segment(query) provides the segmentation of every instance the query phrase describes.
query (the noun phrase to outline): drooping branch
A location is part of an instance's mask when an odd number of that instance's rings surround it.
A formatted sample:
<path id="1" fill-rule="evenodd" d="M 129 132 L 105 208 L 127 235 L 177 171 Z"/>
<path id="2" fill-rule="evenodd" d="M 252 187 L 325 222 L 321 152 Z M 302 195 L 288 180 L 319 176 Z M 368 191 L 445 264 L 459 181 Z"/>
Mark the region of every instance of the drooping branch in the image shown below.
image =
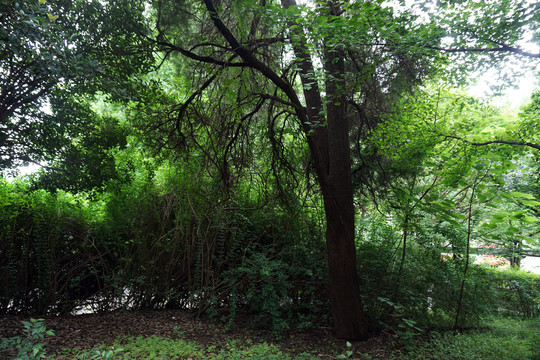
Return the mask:
<path id="1" fill-rule="evenodd" d="M 217 78 L 219 71 L 218 71 L 205 81 L 199 89 L 192 94 L 180 107 L 177 118 L 177 128 L 179 128 L 179 123 L 184 113 L 189 105 L 194 101 L 196 97 L 200 96 L 205 89 L 209 87 L 216 78 Z M 238 56 L 234 53 L 228 60 L 222 63 L 228 64 L 232 64 L 232 61 Z"/>
<path id="2" fill-rule="evenodd" d="M 326 128 L 319 125 L 319 121 L 315 119 L 312 111 L 314 106 L 308 104 L 307 109 L 302 104 L 296 92 L 291 83 L 279 75 L 255 56 L 252 51 L 242 46 L 230 30 L 223 22 L 219 16 L 215 8 L 212 0 L 204 0 L 204 3 L 213 22 L 216 28 L 228 42 L 235 54 L 239 55 L 250 67 L 257 71 L 281 90 L 290 101 L 307 137 L 312 154 L 318 163 L 328 163 L 328 158 L 326 132 Z M 295 5 L 295 1 L 282 1 L 282 6 L 287 7 L 284 3 L 288 3 L 289 7 Z M 311 96 L 306 96 L 306 103 Z"/>
<path id="3" fill-rule="evenodd" d="M 204 3 L 213 22 L 216 28 L 222 35 L 230 45 L 233 51 L 241 57 L 249 66 L 258 71 L 280 89 L 284 92 L 294 106 L 298 116 L 303 124 L 309 123 L 304 109 L 297 95 L 292 86 L 270 68 L 255 57 L 250 50 L 241 45 L 232 33 L 219 17 L 212 0 L 204 0 Z"/>
<path id="4" fill-rule="evenodd" d="M 470 145 L 475 146 L 483 146 L 493 144 L 503 144 L 515 146 L 525 146 L 533 148 L 540 151 L 540 144 L 537 144 L 529 142 L 510 141 L 504 140 L 492 140 L 484 142 L 472 142 L 457 136 L 449 135 L 439 134 L 439 136 L 444 136 L 445 140 L 448 139 L 454 139 L 462 141 Z"/>
<path id="5" fill-rule="evenodd" d="M 502 46 L 491 48 L 448 48 L 433 46 L 428 46 L 426 47 L 433 50 L 437 50 L 450 53 L 464 53 L 471 52 L 482 53 L 503 52 L 507 52 L 526 57 L 535 58 L 540 58 L 540 53 L 532 53 L 522 50 L 518 48 L 505 45 L 500 45 Z"/>
<path id="6" fill-rule="evenodd" d="M 249 64 L 242 62 L 236 63 L 228 61 L 224 61 L 207 56 L 202 56 L 197 54 L 193 52 L 178 46 L 161 40 L 156 40 L 155 43 L 160 46 L 164 47 L 164 49 L 177 51 L 183 55 L 189 58 L 200 62 L 213 64 L 225 67 L 248 67 Z"/>

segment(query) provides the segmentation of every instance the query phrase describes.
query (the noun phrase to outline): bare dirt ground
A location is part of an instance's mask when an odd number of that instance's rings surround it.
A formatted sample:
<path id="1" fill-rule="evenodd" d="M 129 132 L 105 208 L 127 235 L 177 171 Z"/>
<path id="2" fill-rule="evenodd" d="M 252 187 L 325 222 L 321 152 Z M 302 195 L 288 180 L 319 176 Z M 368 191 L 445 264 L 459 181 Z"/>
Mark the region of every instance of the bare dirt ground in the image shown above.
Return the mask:
<path id="1" fill-rule="evenodd" d="M 53 317 L 38 317 L 45 319 L 46 328 L 54 330 L 55 336 L 44 338 L 41 342 L 45 344 L 47 353 L 53 354 L 65 348 L 87 349 L 112 342 L 121 335 L 150 337 L 154 335 L 172 338 L 181 338 L 188 341 L 193 341 L 202 346 L 220 346 L 233 339 L 258 343 L 265 342 L 279 345 L 283 351 L 293 353 L 310 352 L 322 359 L 334 359 L 346 350 L 346 341 L 335 338 L 330 328 L 324 327 L 317 327 L 307 330 L 295 330 L 285 335 L 277 341 L 270 331 L 251 329 L 241 323 L 231 329 L 227 329 L 223 323 L 195 317 L 185 310 L 160 310 L 156 311 L 117 312 L 102 314 Z M 353 348 L 358 352 L 371 354 L 380 358 L 394 349 L 394 337 L 388 333 L 383 333 L 363 342 L 353 342 Z M 24 335 L 21 321 L 30 318 L 19 316 L 0 316 L 0 338 Z"/>

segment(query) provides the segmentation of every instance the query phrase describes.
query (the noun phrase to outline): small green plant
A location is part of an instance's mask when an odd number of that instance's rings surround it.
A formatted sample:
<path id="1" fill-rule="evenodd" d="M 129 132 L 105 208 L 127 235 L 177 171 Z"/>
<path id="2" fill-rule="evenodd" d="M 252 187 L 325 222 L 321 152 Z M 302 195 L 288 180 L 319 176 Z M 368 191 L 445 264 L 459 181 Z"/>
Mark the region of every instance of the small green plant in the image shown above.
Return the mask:
<path id="1" fill-rule="evenodd" d="M 123 349 L 119 348 L 103 349 L 93 348 L 83 352 L 74 357 L 79 360 L 107 360 L 121 358 L 123 357 L 123 352 L 122 354 Z"/>
<path id="2" fill-rule="evenodd" d="M 182 329 L 182 327 L 178 326 L 174 326 L 173 330 L 177 337 L 180 338 L 185 334 L 187 333 L 187 331 Z"/>
<path id="3" fill-rule="evenodd" d="M 44 344 L 34 342 L 48 336 L 53 336 L 54 332 L 51 330 L 47 330 L 43 319 L 32 319 L 29 321 L 23 321 L 25 338 L 22 338 L 18 336 L 9 338 L 2 339 L 0 343 L 0 350 L 9 349 L 13 349 L 17 352 L 17 356 L 13 359 L 19 360 L 36 359 L 41 359 L 45 358 Z"/>
<path id="4" fill-rule="evenodd" d="M 350 342 L 346 342 L 347 350 L 343 353 L 337 356 L 336 358 L 339 359 L 348 359 L 352 358 L 354 352 L 352 349 L 352 345 Z"/>
<path id="5" fill-rule="evenodd" d="M 124 349 L 112 347 L 107 345 L 101 345 L 101 346 L 89 349 L 74 349 L 66 348 L 57 354 L 63 359 L 91 360 L 106 360 L 124 358 L 129 359 L 129 357 L 125 357 Z"/>
<path id="6" fill-rule="evenodd" d="M 414 342 L 416 338 L 420 335 L 422 331 L 417 325 L 416 321 L 403 316 L 404 309 L 403 305 L 395 303 L 387 298 L 379 297 L 376 299 L 385 304 L 390 308 L 393 309 L 393 315 L 397 323 L 397 327 L 395 330 L 401 344 L 408 350 L 410 350 L 411 346 L 414 346 Z"/>
<path id="7" fill-rule="evenodd" d="M 157 360 L 172 359 L 188 359 L 186 358 L 203 359 L 204 352 L 198 344 L 179 339 L 164 338 L 157 336 L 153 336 L 148 338 L 140 337 L 121 337 L 114 343 L 123 349 L 124 358 L 129 359 L 153 359 Z"/>

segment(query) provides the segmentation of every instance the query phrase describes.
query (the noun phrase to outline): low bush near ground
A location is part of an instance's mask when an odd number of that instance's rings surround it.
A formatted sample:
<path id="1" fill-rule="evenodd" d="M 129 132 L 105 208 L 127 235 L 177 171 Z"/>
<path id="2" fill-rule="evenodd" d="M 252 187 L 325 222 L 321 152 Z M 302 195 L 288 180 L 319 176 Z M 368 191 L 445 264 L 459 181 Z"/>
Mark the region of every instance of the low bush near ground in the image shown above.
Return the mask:
<path id="1" fill-rule="evenodd" d="M 498 310 L 506 315 L 513 316 L 521 316 L 531 318 L 540 315 L 540 275 L 529 272 L 512 269 L 488 269 L 491 278 L 491 282 L 496 289 L 497 296 L 496 301 Z"/>

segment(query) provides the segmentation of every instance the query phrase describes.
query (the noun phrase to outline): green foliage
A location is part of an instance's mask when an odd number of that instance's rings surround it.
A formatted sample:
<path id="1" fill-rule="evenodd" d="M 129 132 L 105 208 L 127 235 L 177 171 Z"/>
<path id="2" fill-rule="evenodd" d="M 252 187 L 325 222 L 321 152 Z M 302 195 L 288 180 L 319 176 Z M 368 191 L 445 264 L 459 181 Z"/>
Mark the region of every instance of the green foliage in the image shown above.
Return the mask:
<path id="1" fill-rule="evenodd" d="M 488 331 L 475 331 L 455 334 L 447 332 L 442 334 L 436 333 L 432 334 L 430 342 L 411 352 L 405 359 L 447 359 L 451 360 L 472 359 L 538 359 L 538 334 L 536 330 L 538 325 L 538 319 L 529 321 L 495 320 Z"/>
<path id="2" fill-rule="evenodd" d="M 539 182 L 526 174 L 538 174 L 538 154 L 531 152 L 538 140 L 538 93 L 516 119 L 474 98 L 433 85 L 421 89 L 416 86 L 433 74 L 434 84 L 449 75 L 436 73 L 447 65 L 436 49 L 446 42 L 452 47 L 488 47 L 518 44 L 526 29 L 535 30 L 538 22 L 533 7 L 522 1 L 438 2 L 432 18 L 424 18 L 405 8 L 382 1 L 339 2 L 342 12 L 334 11 L 328 3 L 284 8 L 272 2 L 235 1 L 215 3 L 234 36 L 260 63 L 251 63 L 227 44 L 202 7 L 186 1 L 159 1 L 150 6 L 138 1 L 5 1 L 0 4 L 0 135 L 0 169 L 26 162 L 47 160 L 49 169 L 36 175 L 32 183 L 0 181 L 0 274 L 0 313 L 71 313 L 86 307 L 92 310 L 185 308 L 222 319 L 232 326 L 240 311 L 252 316 L 252 326 L 270 328 L 277 338 L 289 329 L 309 327 L 327 317 L 329 309 L 322 200 L 316 194 L 314 168 L 335 169 L 332 163 L 314 165 L 309 150 L 325 149 L 328 127 L 326 110 L 349 104 L 341 120 L 351 127 L 342 138 L 351 140 L 353 179 L 363 218 L 358 222 L 358 268 L 366 311 L 380 327 L 393 328 L 405 345 L 413 344 L 423 328 L 452 325 L 461 284 L 465 284 L 460 327 L 478 325 L 484 315 L 495 311 L 533 318 L 538 314 L 538 280 L 525 274 L 498 273 L 475 265 L 466 273 L 468 238 L 480 241 L 497 239 L 517 260 L 525 247 L 537 245 Z M 237 356 L 278 356 L 279 351 L 265 344 Z M 343 71 L 331 73 L 329 58 L 343 52 Z M 119 354 L 97 349 L 84 357 L 112 357 Z M 153 60 L 157 45 L 164 56 L 158 67 Z M 482 142 L 504 142 L 498 149 L 483 147 Z M 188 349 L 187 343 L 169 344 L 173 348 Z M 496 14 L 499 22 L 488 21 L 486 14 Z M 349 79 L 330 91 L 340 77 Z M 520 152 L 507 146 L 519 142 Z"/>
<path id="3" fill-rule="evenodd" d="M 126 2 L 103 3 L 98 1 L 72 2 L 60 0 L 56 1 L 8 0 L 0 3 L 0 70 L 2 74 L 0 83 L 0 169 L 5 170 L 21 164 L 55 159 L 61 161 L 65 145 L 74 142 L 82 126 L 76 114 L 71 114 L 63 104 L 71 98 L 77 98 L 76 94 L 94 94 L 98 91 L 106 91 L 115 99 L 124 100 L 135 97 L 139 92 L 133 75 L 149 70 L 154 63 L 150 47 L 133 50 L 144 43 L 135 35 L 144 32 L 142 11 L 135 11 L 135 4 Z M 51 114 L 46 110 L 50 106 L 55 110 L 64 109 Z M 86 126 L 85 131 L 92 132 L 92 127 Z"/>
<path id="4" fill-rule="evenodd" d="M 289 354 L 281 351 L 278 346 L 265 343 L 252 344 L 251 342 L 242 343 L 236 340 L 229 341 L 224 345 L 219 348 L 212 346 L 204 348 L 200 345 L 192 342 L 188 342 L 182 339 L 170 339 L 155 336 L 148 338 L 139 337 L 135 338 L 129 337 L 119 339 L 114 343 L 122 347 L 122 359 L 159 359 L 163 360 L 168 359 L 208 359 L 221 360 L 232 359 L 242 360 L 246 359 L 275 360 L 306 360 L 314 358 L 307 354 L 302 354 L 295 356 Z"/>
<path id="5" fill-rule="evenodd" d="M 23 331 L 26 337 L 22 338 L 18 337 L 4 338 L 0 340 L 0 350 L 11 349 L 16 352 L 16 357 L 13 359 L 20 360 L 42 359 L 46 357 L 42 343 L 35 342 L 47 336 L 53 336 L 54 332 L 51 330 L 47 330 L 43 319 L 32 319 L 29 321 L 23 321 L 24 328 Z"/>
<path id="6" fill-rule="evenodd" d="M 293 260 L 293 263 L 285 262 L 286 257 L 281 254 L 275 254 L 276 258 L 270 259 L 271 253 L 252 252 L 247 254 L 241 265 L 224 273 L 224 280 L 228 279 L 232 297 L 231 302 L 233 307 L 240 307 L 247 306 L 247 310 L 255 312 L 253 325 L 259 327 L 270 327 L 276 337 L 280 337 L 284 331 L 288 330 L 292 320 L 299 322 L 297 326 L 304 327 L 308 326 L 315 316 L 323 310 L 323 298 L 317 295 L 317 290 L 321 290 L 316 282 L 322 283 L 323 279 L 321 271 L 315 267 L 311 267 L 308 262 L 300 262 L 298 258 Z M 306 259 L 320 262 L 318 266 L 324 268 L 323 260 L 311 257 Z M 232 308 L 228 320 L 233 322 L 236 310 Z M 297 248 L 295 256 L 304 255 L 307 249 L 303 249 L 300 253 Z M 289 248 L 285 248 L 284 252 L 295 250 Z"/>
<path id="7" fill-rule="evenodd" d="M 529 38 L 526 32 L 537 33 L 539 24 L 538 3 L 521 0 L 514 1 L 496 0 L 479 2 L 439 0 L 435 7 L 428 7 L 421 1 L 415 1 L 418 10 L 423 11 L 432 26 L 438 28 L 440 36 L 445 40 L 440 46 L 449 54 L 450 60 L 448 68 L 449 76 L 456 78 L 463 81 L 466 74 L 472 72 L 482 73 L 494 64 L 498 65 L 501 71 L 497 71 L 501 84 L 514 82 L 513 75 L 529 66 L 534 69 L 535 65 L 534 61 L 539 55 L 527 51 L 523 46 L 524 39 Z M 506 71 L 511 67 L 515 67 L 516 71 Z M 492 19 L 501 19 L 496 21 Z"/>
<path id="8" fill-rule="evenodd" d="M 503 270 L 501 269 L 489 269 L 486 275 L 488 275 L 490 282 L 496 289 L 494 301 L 499 312 L 506 315 L 529 318 L 537 317 L 540 313 L 540 275 L 514 269 Z"/>
<path id="9" fill-rule="evenodd" d="M 58 355 L 62 355 L 62 357 L 67 357 L 71 359 L 84 360 L 101 360 L 120 359 L 124 357 L 123 348 L 118 348 L 112 347 L 100 346 L 100 347 L 87 350 L 69 349 L 65 349 Z"/>
<path id="10" fill-rule="evenodd" d="M 431 327 L 449 327 L 453 324 L 463 272 L 464 259 L 462 255 L 454 251 L 454 255 L 444 255 L 444 250 L 435 240 L 443 234 L 444 241 L 452 241 L 453 237 L 461 237 L 460 233 L 452 232 L 452 226 L 437 227 L 428 232 L 429 227 L 423 226 L 424 234 L 415 233 L 413 239 L 423 247 L 413 243 L 409 245 L 405 265 L 400 267 L 401 259 L 396 255 L 395 244 L 399 244 L 399 238 L 389 225 L 373 217 L 359 229 L 362 241 L 357 245 L 360 270 L 361 286 L 368 311 L 381 326 L 394 328 L 402 341 L 410 344 L 414 337 L 424 329 Z M 521 317 L 535 317 L 538 313 L 538 275 L 514 270 L 494 269 L 475 265 L 470 266 L 466 281 L 462 309 L 464 315 L 460 327 L 479 326 L 485 317 L 495 314 L 504 314 Z M 454 242 L 455 247 L 460 246 L 459 242 Z"/>
<path id="11" fill-rule="evenodd" d="M 251 360 L 260 359 L 270 360 L 289 359 L 293 359 L 289 354 L 284 353 L 276 346 L 265 343 L 255 344 L 250 344 L 242 345 L 232 341 L 227 344 L 224 349 L 220 350 L 215 356 L 210 356 L 209 359 L 224 360 L 238 360 L 247 359 Z"/>
<path id="12" fill-rule="evenodd" d="M 119 349 L 111 348 L 113 349 L 105 350 L 93 349 L 89 351 L 83 353 L 77 356 L 76 359 L 85 360 L 106 360 L 118 358 L 123 358 L 123 349 Z"/>
<path id="13" fill-rule="evenodd" d="M 84 299 L 94 294 L 99 288 L 100 263 L 92 260 L 95 247 L 91 240 L 90 223 L 98 207 L 94 204 L 87 207 L 81 206 L 86 200 L 84 196 L 75 196 L 62 192 L 53 195 L 41 190 L 31 192 L 21 183 L 9 183 L 2 181 L 0 185 L 5 196 L 0 206 L 0 237 L 1 241 L 0 252 L 0 270 L 8 276 L 3 277 L 0 289 L 0 313 L 25 312 L 29 313 L 68 312 L 72 310 L 77 299 Z M 65 275 L 58 276 L 59 272 Z"/>
<path id="14" fill-rule="evenodd" d="M 519 320 L 497 317 L 490 320 L 485 328 L 455 333 L 447 331 L 431 331 L 429 335 L 413 338 L 407 347 L 384 347 L 384 355 L 380 355 L 382 348 L 369 353 L 362 353 L 362 346 L 355 348 L 347 341 L 345 351 L 335 357 L 339 359 L 390 359 L 415 360 L 426 359 L 457 360 L 480 359 L 530 359 L 534 360 L 539 358 L 538 346 L 540 339 L 538 332 L 539 319 Z M 280 349 L 278 346 L 265 343 L 253 343 L 249 340 L 229 340 L 224 345 L 204 347 L 200 344 L 179 339 L 171 339 L 155 336 L 147 338 L 122 337 L 116 340 L 113 347 L 105 346 L 88 350 L 67 350 L 61 355 L 78 359 L 106 359 L 111 357 L 100 357 L 96 354 L 114 354 L 124 359 L 208 359 L 223 360 L 227 359 L 300 360 L 316 359 L 317 357 L 308 353 L 293 355 Z M 119 345 L 123 350 L 117 349 Z"/>
<path id="15" fill-rule="evenodd" d="M 538 345 L 538 333 L 537 328 L 539 324 L 538 319 L 530 320 L 517 320 L 497 318 L 489 321 L 489 327 L 465 332 L 430 332 L 429 336 L 418 338 L 409 349 L 394 349 L 382 355 L 375 353 L 365 353 L 355 354 L 355 358 L 366 360 L 434 360 L 503 359 L 528 359 L 535 360 L 539 358 Z"/>
<path id="16" fill-rule="evenodd" d="M 316 319 L 328 311 L 328 301 L 326 295 L 324 249 L 319 233 L 308 216 L 302 219 L 300 211 L 292 218 L 276 204 L 270 204 L 254 212 L 250 199 L 224 199 L 219 187 L 209 178 L 194 179 L 185 169 L 146 163 L 133 177 L 131 183 L 111 182 L 114 192 L 94 194 L 92 199 L 83 195 L 74 196 L 61 191 L 52 194 L 42 190 L 31 191 L 21 183 L 2 183 L 0 190 L 5 194 L 0 205 L 2 228 L 2 270 L 9 274 L 0 293 L 2 313 L 38 312 L 69 313 L 85 307 L 97 312 L 119 308 L 189 308 L 196 312 L 219 316 L 233 325 L 238 311 L 254 313 L 253 326 L 272 328 L 276 336 L 293 327 L 311 327 Z"/>
<path id="17" fill-rule="evenodd" d="M 122 348 L 122 358 L 127 359 L 167 359 L 190 358 L 203 358 L 204 351 L 200 346 L 193 343 L 190 343 L 182 339 L 173 339 L 163 338 L 156 336 L 148 338 L 139 337 L 135 338 L 128 337 L 119 339 L 114 343 Z"/>
<path id="18" fill-rule="evenodd" d="M 120 124 L 119 120 L 110 116 L 100 116 L 90 109 L 89 102 L 64 95 L 59 95 L 50 101 L 52 115 L 47 121 L 54 122 L 68 122 L 69 126 L 69 132 L 56 135 L 63 139 L 54 139 L 52 146 L 62 147 L 53 155 L 49 156 L 48 166 L 31 176 L 34 188 L 43 189 L 53 192 L 59 189 L 75 193 L 97 191 L 105 191 L 107 183 L 125 181 L 116 166 L 115 152 L 120 151 L 126 147 L 129 128 Z"/>

